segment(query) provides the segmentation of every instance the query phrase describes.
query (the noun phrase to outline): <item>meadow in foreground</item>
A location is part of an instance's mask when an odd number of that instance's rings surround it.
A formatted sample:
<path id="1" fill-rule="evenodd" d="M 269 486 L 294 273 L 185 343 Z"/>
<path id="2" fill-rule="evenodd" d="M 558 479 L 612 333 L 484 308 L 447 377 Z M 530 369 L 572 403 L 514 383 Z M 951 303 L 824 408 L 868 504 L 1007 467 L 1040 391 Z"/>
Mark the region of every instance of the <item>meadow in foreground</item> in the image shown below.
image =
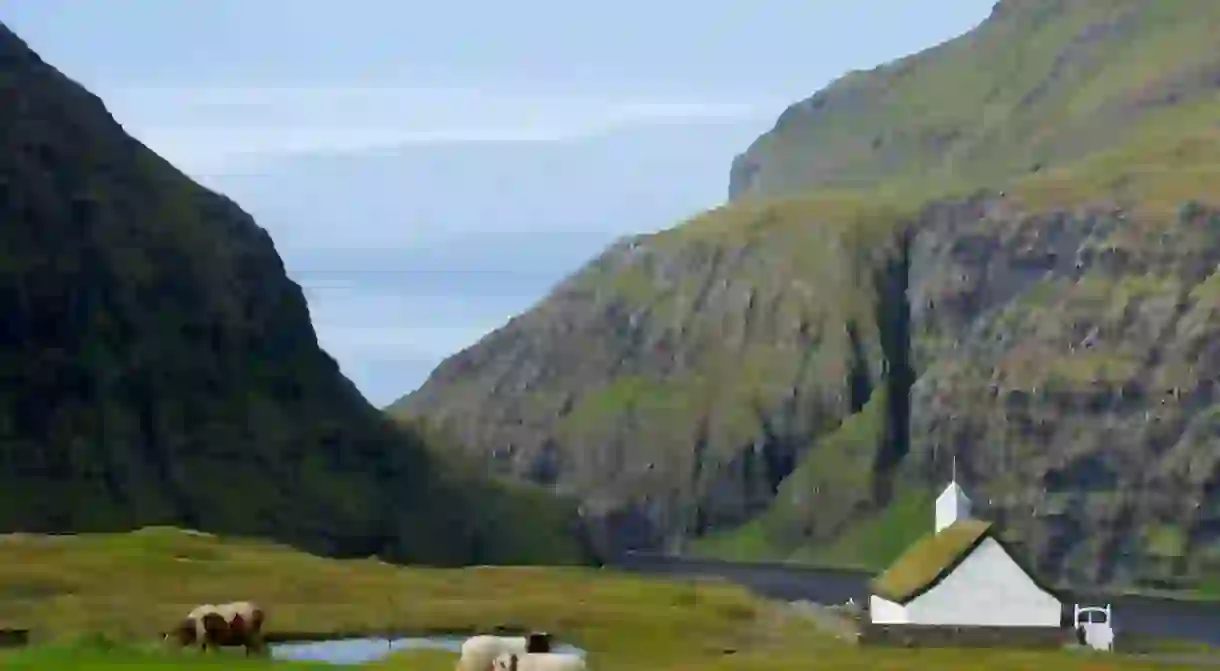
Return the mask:
<path id="1" fill-rule="evenodd" d="M 231 540 L 171 529 L 152 528 L 126 534 L 59 536 L 0 536 L 0 626 L 31 628 L 34 646 L 0 657 L 6 669 L 162 669 L 257 668 L 272 663 L 229 655 L 201 660 L 194 651 L 167 653 L 151 644 L 159 630 L 198 603 L 250 598 L 268 606 L 270 632 L 310 635 L 403 634 L 488 631 L 498 627 L 542 629 L 586 649 L 593 671 L 701 670 L 784 671 L 791 669 L 974 669 L 1055 671 L 1073 669 L 1155 669 L 1168 665 L 1080 654 L 991 651 L 861 649 L 826 635 L 788 605 L 762 600 L 738 587 L 715 581 L 664 581 L 597 569 L 521 567 L 449 569 L 397 567 L 373 560 L 328 560 L 259 541 Z M 434 651 L 400 652 L 369 667 L 415 671 L 452 671 L 456 656 Z M 314 669 L 317 665 L 279 662 L 287 668 Z"/>

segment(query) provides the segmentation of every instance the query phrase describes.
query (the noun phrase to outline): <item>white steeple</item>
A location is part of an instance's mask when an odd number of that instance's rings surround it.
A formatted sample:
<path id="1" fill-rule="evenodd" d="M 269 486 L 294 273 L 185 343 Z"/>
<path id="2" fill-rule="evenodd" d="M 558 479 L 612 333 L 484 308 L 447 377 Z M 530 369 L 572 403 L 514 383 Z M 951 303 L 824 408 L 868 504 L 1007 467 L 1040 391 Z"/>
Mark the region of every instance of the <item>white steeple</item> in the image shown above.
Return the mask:
<path id="1" fill-rule="evenodd" d="M 970 500 L 956 481 L 956 460 L 954 456 L 953 463 L 953 476 L 951 482 L 938 498 L 935 503 L 935 531 L 939 531 L 959 520 L 970 519 L 972 504 Z"/>

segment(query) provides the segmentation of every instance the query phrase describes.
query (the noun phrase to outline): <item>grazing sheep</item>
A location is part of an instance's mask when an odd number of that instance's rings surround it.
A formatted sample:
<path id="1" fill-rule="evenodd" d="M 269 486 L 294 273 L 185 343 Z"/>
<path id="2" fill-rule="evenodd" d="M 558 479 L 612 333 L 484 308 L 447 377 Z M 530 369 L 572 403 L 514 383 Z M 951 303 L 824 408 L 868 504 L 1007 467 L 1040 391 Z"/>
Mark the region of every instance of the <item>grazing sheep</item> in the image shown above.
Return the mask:
<path id="1" fill-rule="evenodd" d="M 580 655 L 563 653 L 505 653 L 495 658 L 493 665 L 494 671 L 586 671 L 587 667 L 584 659 Z"/>
<path id="2" fill-rule="evenodd" d="M 264 650 L 262 627 L 265 620 L 265 611 L 256 604 L 249 602 L 234 602 L 219 605 L 207 604 L 196 607 L 172 630 L 165 635 L 165 640 L 176 642 L 179 646 L 198 645 L 201 651 L 205 651 L 208 647 L 245 646 L 247 655 Z"/>
<path id="3" fill-rule="evenodd" d="M 525 653 L 528 646 L 527 637 L 505 637 L 490 635 L 476 635 L 463 642 L 457 671 L 490 671 L 494 659 L 503 653 Z"/>
<path id="4" fill-rule="evenodd" d="M 218 606 L 217 612 L 228 625 L 223 631 L 229 637 L 219 645 L 245 646 L 247 654 L 264 651 L 264 644 L 262 630 L 265 619 L 265 611 L 255 603 L 249 602 L 233 602 Z"/>
<path id="5" fill-rule="evenodd" d="M 215 612 L 217 606 L 210 604 L 198 605 L 193 609 L 169 631 L 163 636 L 166 643 L 175 642 L 181 647 L 185 647 L 189 645 L 198 644 L 202 647 L 205 632 L 203 628 L 202 619 L 206 614 Z"/>

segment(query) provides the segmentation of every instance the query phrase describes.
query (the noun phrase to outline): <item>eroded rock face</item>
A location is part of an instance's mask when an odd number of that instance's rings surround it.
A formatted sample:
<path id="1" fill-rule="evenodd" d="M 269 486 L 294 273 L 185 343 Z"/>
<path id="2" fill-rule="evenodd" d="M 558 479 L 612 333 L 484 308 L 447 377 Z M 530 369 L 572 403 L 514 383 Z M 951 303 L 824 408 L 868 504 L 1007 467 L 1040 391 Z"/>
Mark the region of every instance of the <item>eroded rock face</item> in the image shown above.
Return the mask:
<path id="1" fill-rule="evenodd" d="M 1164 578 L 1204 567 L 1215 546 L 1220 505 L 1220 457 L 1215 430 L 1218 331 L 1220 240 L 1220 210 L 1186 202 L 1175 218 L 1144 217 L 1113 206 L 997 218 L 1003 206 L 993 206 L 952 235 L 943 238 L 944 227 L 934 228 L 927 247 L 936 267 L 913 296 L 924 307 L 925 371 L 913 390 L 913 428 L 926 457 L 938 450 L 954 454 L 1000 515 L 1022 531 L 1049 570 L 1061 570 L 1077 580 L 1127 579 L 1136 574 Z M 978 244 L 993 249 L 988 255 L 975 255 Z M 956 281 L 963 273 L 973 279 L 964 285 Z"/>
<path id="2" fill-rule="evenodd" d="M 766 245 L 702 243 L 672 247 L 635 239 L 612 248 L 534 309 L 441 365 L 422 388 L 390 409 L 392 413 L 428 418 L 494 461 L 496 469 L 527 477 L 541 470 L 557 471 L 558 487 L 582 492 L 598 509 L 632 509 L 654 528 L 645 536 L 652 545 L 687 528 L 723 527 L 743 522 L 767 507 L 779 482 L 790 472 L 803 448 L 822 428 L 847 412 L 850 400 L 840 384 L 843 362 L 803 354 L 819 340 L 839 348 L 847 336 L 823 322 L 816 288 L 805 281 L 788 281 L 783 272 L 800 257 L 784 258 Z M 825 368 L 835 369 L 835 383 L 820 382 Z M 861 368 L 869 369 L 868 354 L 862 354 Z"/>
<path id="3" fill-rule="evenodd" d="M 832 472 L 807 487 L 807 503 L 831 495 L 782 532 L 811 540 L 840 532 L 844 520 L 885 502 L 876 481 L 893 478 L 931 488 L 946 476 L 950 454 L 983 509 L 1022 535 L 1047 571 L 1090 582 L 1200 570 L 1205 547 L 1215 542 L 1220 453 L 1213 445 L 1213 380 L 1217 379 L 1220 277 L 1212 273 L 1220 259 L 1219 210 L 1188 202 L 1170 222 L 1100 203 L 1074 210 L 1031 211 L 994 193 L 937 203 L 896 224 L 889 244 L 825 255 L 842 265 L 822 272 L 800 264 L 788 237 L 814 223 L 792 217 L 781 231 L 734 243 L 640 241 L 611 250 L 539 306 L 447 364 L 398 410 L 445 424 L 477 450 L 497 450 L 502 467 L 525 478 L 544 469 L 560 487 L 578 492 L 614 522 L 627 546 L 660 547 L 670 540 L 742 524 L 773 506 L 781 484 L 803 460 L 825 460 L 818 443 L 877 395 L 887 393 L 878 436 L 859 465 L 825 461 L 826 468 L 864 469 L 865 475 Z M 1139 539 L 1160 533 L 1164 544 L 1152 556 Z M 832 489 L 837 478 L 861 483 L 849 492 Z M 766 367 L 759 378 L 748 377 L 755 364 Z M 824 250 L 846 241 L 821 239 Z"/>

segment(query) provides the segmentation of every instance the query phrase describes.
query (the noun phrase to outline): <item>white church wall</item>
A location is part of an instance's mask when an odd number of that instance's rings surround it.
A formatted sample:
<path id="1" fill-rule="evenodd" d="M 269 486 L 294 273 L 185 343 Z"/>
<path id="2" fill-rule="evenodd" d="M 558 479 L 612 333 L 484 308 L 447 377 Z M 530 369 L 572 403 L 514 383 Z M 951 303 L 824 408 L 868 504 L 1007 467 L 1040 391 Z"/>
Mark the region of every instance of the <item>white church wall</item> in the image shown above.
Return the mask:
<path id="1" fill-rule="evenodd" d="M 871 622 L 878 624 L 906 624 L 910 623 L 906 608 L 902 605 L 875 595 L 871 595 L 869 605 L 869 613 Z"/>
<path id="2" fill-rule="evenodd" d="M 981 626 L 1060 626 L 1061 604 L 1054 596 L 1042 591 L 995 539 L 987 538 L 948 576 L 933 588 L 907 604 L 904 610 L 910 624 L 920 624 Z"/>

